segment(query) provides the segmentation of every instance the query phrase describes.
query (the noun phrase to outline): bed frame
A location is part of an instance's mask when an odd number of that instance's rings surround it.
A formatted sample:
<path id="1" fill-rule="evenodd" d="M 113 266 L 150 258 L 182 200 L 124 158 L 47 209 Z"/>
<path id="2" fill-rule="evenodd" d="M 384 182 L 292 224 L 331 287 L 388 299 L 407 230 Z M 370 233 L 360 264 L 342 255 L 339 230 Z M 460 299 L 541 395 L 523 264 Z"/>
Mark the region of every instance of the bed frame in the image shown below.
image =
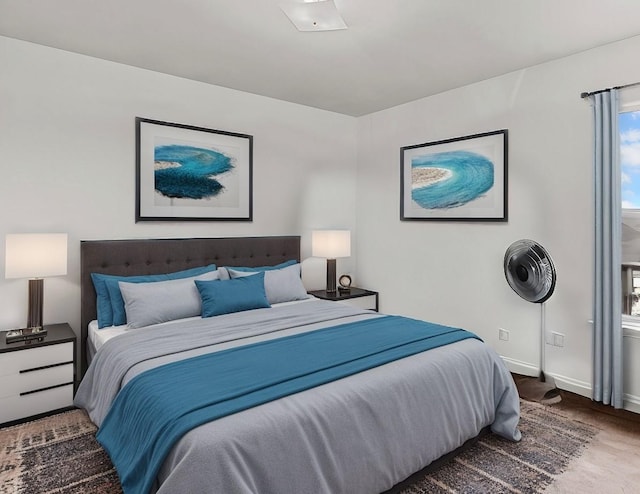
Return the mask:
<path id="1" fill-rule="evenodd" d="M 88 324 L 96 318 L 96 295 L 90 273 L 97 273 L 128 276 L 167 273 L 212 264 L 220 266 L 250 266 L 273 265 L 291 259 L 300 260 L 300 236 L 270 236 L 264 237 L 197 238 L 181 239 L 146 239 L 122 240 L 81 241 L 81 350 L 80 379 L 87 370 L 87 350 Z"/>
<path id="2" fill-rule="evenodd" d="M 120 275 L 156 274 L 181 270 L 214 263 L 220 266 L 249 266 L 272 265 L 291 259 L 300 260 L 300 236 L 273 236 L 271 237 L 244 237 L 222 238 L 116 240 L 98 241 L 81 241 L 81 377 L 85 373 L 87 366 L 87 342 L 89 322 L 96 318 L 96 295 L 91 277 L 91 272 Z M 461 451 L 467 449 L 490 430 L 486 426 L 480 434 L 452 452 L 445 455 L 384 493 L 385 494 L 397 494 L 443 464 Z"/>

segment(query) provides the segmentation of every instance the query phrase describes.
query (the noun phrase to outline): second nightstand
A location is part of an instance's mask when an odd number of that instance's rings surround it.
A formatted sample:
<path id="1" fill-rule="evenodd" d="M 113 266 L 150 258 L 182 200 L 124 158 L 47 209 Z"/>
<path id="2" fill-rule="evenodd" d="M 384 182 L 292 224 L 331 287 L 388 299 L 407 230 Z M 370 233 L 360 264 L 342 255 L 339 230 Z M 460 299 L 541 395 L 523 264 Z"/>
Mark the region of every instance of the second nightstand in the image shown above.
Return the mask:
<path id="1" fill-rule="evenodd" d="M 337 291 L 334 293 L 329 293 L 325 290 L 321 290 L 309 291 L 308 293 L 320 299 L 333 301 L 355 306 L 360 308 L 378 311 L 379 307 L 379 296 L 378 292 L 365 289 L 352 287 L 348 292 L 341 291 Z"/>

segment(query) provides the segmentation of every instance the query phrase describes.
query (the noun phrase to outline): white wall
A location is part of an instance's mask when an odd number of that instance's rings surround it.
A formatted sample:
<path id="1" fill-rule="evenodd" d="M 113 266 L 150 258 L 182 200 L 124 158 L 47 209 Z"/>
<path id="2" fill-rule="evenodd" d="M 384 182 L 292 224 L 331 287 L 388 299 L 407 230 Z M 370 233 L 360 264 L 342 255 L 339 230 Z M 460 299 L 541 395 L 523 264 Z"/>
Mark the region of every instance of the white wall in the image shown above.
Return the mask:
<path id="1" fill-rule="evenodd" d="M 521 238 L 533 238 L 545 246 L 555 261 L 558 277 L 556 292 L 546 305 L 546 329 L 564 334 L 564 348 L 547 345 L 547 371 L 556 377 L 561 387 L 590 396 L 591 364 L 592 254 L 592 209 L 591 110 L 587 101 L 581 99 L 579 93 L 640 81 L 640 65 L 634 62 L 640 49 L 640 37 L 627 40 L 359 118 L 357 219 L 358 225 L 357 269 L 365 286 L 381 291 L 381 307 L 385 312 L 403 313 L 454 326 L 469 327 L 504 356 L 513 370 L 536 376 L 539 365 L 540 306 L 523 301 L 508 287 L 503 274 L 503 255 L 509 244 Z M 399 147 L 505 128 L 509 130 L 509 221 L 505 223 L 403 222 L 399 221 Z M 498 341 L 498 327 L 510 330 L 510 341 Z M 639 375 L 628 376 L 628 385 L 638 389 Z"/>
<path id="2" fill-rule="evenodd" d="M 314 228 L 355 228 L 356 119 L 346 116 L 196 82 L 6 38 L 0 36 L 0 212 L 0 301 L 0 328 L 22 327 L 26 322 L 27 281 L 4 279 L 4 237 L 6 233 L 34 232 L 67 232 L 69 236 L 69 264 L 67 277 L 46 279 L 44 323 L 67 321 L 79 333 L 79 240 L 154 237 L 219 237 L 223 236 L 303 234 L 302 257 L 310 256 L 309 233 Z M 254 222 L 135 222 L 135 116 L 254 135 Z M 308 288 L 321 288 L 325 282 L 323 265 L 309 261 Z M 348 261 L 343 267 L 350 270 Z"/>
<path id="3" fill-rule="evenodd" d="M 580 92 L 640 81 L 640 65 L 633 62 L 640 50 L 639 37 L 451 91 L 357 119 L 0 37 L 0 209 L 0 239 L 7 233 L 60 231 L 70 233 L 69 275 L 45 281 L 45 322 L 68 321 L 79 332 L 79 243 L 80 239 L 303 234 L 303 257 L 310 255 L 309 232 L 315 228 L 352 228 L 354 258 L 341 262 L 337 271 L 353 273 L 357 285 L 381 291 L 381 309 L 472 329 L 506 358 L 513 371 L 537 374 L 540 306 L 523 302 L 507 286 L 501 269 L 504 252 L 510 243 L 521 238 L 537 239 L 551 252 L 558 270 L 557 291 L 546 306 L 547 329 L 565 334 L 563 348 L 547 346 L 547 370 L 557 378 L 560 386 L 589 396 L 591 376 L 591 290 L 592 282 L 591 143 L 590 106 L 579 97 Z M 134 223 L 135 115 L 254 135 L 254 221 L 250 223 Z M 504 128 L 509 130 L 509 223 L 403 222 L 399 220 L 399 147 Z M 6 280 L 0 267 L 0 328 L 17 327 L 26 322 L 26 280 Z M 627 399 L 640 401 L 640 376 L 628 365 Z M 323 264 L 308 260 L 309 289 L 323 285 Z M 510 342 L 498 341 L 498 326 L 510 330 Z M 0 259 L 4 259 L 4 242 L 0 242 Z"/>

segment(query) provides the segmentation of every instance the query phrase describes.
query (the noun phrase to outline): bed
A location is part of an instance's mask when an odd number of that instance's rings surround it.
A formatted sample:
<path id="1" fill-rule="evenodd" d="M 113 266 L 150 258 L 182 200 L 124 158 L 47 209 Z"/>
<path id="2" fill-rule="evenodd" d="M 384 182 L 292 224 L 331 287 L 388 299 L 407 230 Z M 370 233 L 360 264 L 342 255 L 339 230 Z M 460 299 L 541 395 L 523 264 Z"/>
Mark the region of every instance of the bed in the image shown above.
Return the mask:
<path id="1" fill-rule="evenodd" d="M 237 275 L 248 283 L 265 283 L 300 260 L 299 237 L 286 237 L 97 241 L 81 242 L 83 380 L 76 396 L 76 404 L 86 409 L 100 429 L 98 435 L 117 465 L 126 492 L 323 493 L 382 493 L 489 428 L 509 440 L 518 441 L 519 400 L 512 378 L 497 354 L 479 340 L 455 328 L 429 327 L 440 332 L 427 339 L 455 338 L 429 349 L 375 361 L 400 346 L 385 339 L 392 332 L 405 335 L 405 325 L 424 332 L 423 323 L 306 297 L 247 310 L 204 317 L 188 317 L 134 329 L 103 328 L 98 330 L 116 333 L 95 344 L 88 327 L 96 318 L 96 293 L 90 273 L 124 276 L 159 274 L 214 264 L 233 267 L 288 266 L 255 276 Z M 268 396 L 235 397 L 209 418 L 201 418 L 202 403 L 193 403 L 191 411 L 173 410 L 174 402 L 199 400 L 203 390 L 216 389 L 214 394 L 235 393 L 243 379 L 265 379 L 274 360 L 287 364 L 274 366 L 274 372 L 310 361 L 326 352 L 328 359 L 342 358 L 339 374 L 314 380 L 319 373 L 302 372 L 296 379 L 275 377 L 300 387 Z M 354 354 L 369 345 L 386 345 L 384 351 L 372 346 L 373 361 L 353 370 L 353 363 L 366 360 Z M 147 440 L 151 443 L 135 465 L 129 454 Z M 199 418 L 183 428 L 165 417 L 174 416 Z M 213 279 L 195 282 L 199 287 L 223 287 Z M 153 453 L 157 444 L 169 441 L 160 454 Z M 261 359 L 267 359 L 267 367 L 253 367 Z M 133 409 L 135 399 L 148 404 Z M 266 350 L 286 353 L 257 354 Z M 202 298 L 202 311 L 210 306 Z M 140 481 L 142 473 L 152 478 Z"/>

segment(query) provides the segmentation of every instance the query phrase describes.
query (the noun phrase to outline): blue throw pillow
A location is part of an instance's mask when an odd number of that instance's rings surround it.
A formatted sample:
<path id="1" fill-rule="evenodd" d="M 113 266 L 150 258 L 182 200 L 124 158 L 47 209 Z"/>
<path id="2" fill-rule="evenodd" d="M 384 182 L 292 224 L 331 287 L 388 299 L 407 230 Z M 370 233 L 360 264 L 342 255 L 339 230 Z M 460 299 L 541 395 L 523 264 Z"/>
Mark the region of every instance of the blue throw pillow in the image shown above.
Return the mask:
<path id="1" fill-rule="evenodd" d="M 202 317 L 210 317 L 218 315 L 260 308 L 269 308 L 270 304 L 267 300 L 264 284 L 264 271 L 255 275 L 231 280 L 195 281 L 202 301 Z"/>
<path id="2" fill-rule="evenodd" d="M 118 283 L 120 281 L 134 283 L 151 282 L 185 278 L 195 276 L 217 270 L 216 265 L 212 264 L 207 266 L 202 266 L 172 273 L 153 275 L 127 276 L 108 275 L 95 273 L 91 273 L 92 278 L 97 297 L 96 299 L 98 327 L 101 328 L 126 324 L 126 314 L 123 300 Z"/>
<path id="3" fill-rule="evenodd" d="M 262 271 L 257 271 L 264 274 L 264 284 L 268 302 L 272 304 L 310 298 L 301 280 L 301 265 L 297 263 L 279 269 L 273 269 Z M 248 276 L 256 276 L 256 272 L 242 271 L 235 270 L 233 267 L 227 269 L 231 279 L 236 279 Z"/>
<path id="4" fill-rule="evenodd" d="M 101 328 L 113 325 L 113 315 L 108 291 L 105 283 L 104 282 L 105 278 L 109 276 L 95 273 L 91 273 L 91 276 L 96 294 L 96 307 L 98 326 Z"/>

